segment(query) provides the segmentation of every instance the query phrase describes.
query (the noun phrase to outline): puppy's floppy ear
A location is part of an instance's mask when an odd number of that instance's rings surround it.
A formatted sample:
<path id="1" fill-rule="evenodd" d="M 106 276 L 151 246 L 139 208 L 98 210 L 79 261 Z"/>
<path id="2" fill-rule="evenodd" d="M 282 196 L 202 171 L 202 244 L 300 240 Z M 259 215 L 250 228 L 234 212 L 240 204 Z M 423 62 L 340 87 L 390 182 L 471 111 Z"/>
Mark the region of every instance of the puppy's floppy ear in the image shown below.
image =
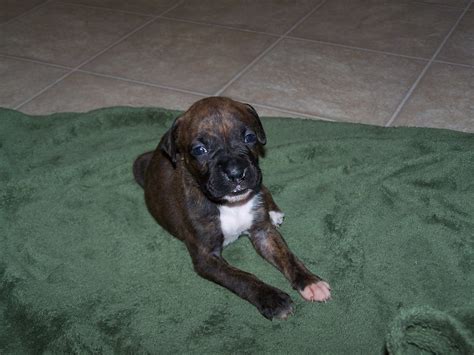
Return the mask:
<path id="1" fill-rule="evenodd" d="M 161 140 L 159 144 L 160 150 L 166 154 L 172 162 L 174 167 L 176 164 L 178 151 L 176 142 L 177 136 L 177 130 L 179 126 L 180 117 L 176 118 L 171 127 L 164 135 Z"/>
<path id="2" fill-rule="evenodd" d="M 245 104 L 249 113 L 253 114 L 252 115 L 255 119 L 256 123 L 255 128 L 256 126 L 256 132 L 257 138 L 260 144 L 265 145 L 266 143 L 266 136 L 259 116 L 254 107 L 253 107 L 249 104 Z"/>

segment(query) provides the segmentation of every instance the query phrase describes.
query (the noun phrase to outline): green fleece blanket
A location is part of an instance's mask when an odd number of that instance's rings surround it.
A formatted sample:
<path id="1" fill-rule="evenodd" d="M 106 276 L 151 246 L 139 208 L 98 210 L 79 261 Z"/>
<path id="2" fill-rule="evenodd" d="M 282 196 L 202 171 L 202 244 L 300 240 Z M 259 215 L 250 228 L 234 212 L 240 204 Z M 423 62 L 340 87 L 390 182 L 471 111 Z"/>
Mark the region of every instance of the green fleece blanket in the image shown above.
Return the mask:
<path id="1" fill-rule="evenodd" d="M 296 313 L 286 321 L 267 321 L 249 304 L 228 291 L 195 275 L 185 247 L 159 227 L 146 210 L 141 189 L 132 178 L 132 162 L 137 155 L 153 148 L 178 113 L 154 108 L 109 108 L 81 114 L 64 113 L 34 118 L 11 110 L 0 110 L 0 354 L 32 353 L 223 354 L 380 354 L 473 353 L 474 303 L 473 243 L 474 225 L 474 135 L 436 129 L 392 128 L 274 118 L 262 119 L 268 138 L 266 158 L 261 161 L 265 183 L 287 216 L 281 230 L 292 250 L 315 272 L 331 283 L 333 300 L 325 304 L 310 304 L 302 300 L 280 273 L 258 256 L 245 237 L 226 248 L 223 256 L 233 264 L 288 292 L 295 301 Z"/>

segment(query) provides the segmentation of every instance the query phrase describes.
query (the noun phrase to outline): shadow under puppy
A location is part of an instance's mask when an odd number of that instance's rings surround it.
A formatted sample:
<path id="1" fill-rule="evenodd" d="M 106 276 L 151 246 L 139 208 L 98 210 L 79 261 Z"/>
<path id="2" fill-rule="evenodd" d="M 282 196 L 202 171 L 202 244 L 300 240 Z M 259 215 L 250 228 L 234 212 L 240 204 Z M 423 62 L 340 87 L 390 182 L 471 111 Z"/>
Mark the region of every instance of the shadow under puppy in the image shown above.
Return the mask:
<path id="1" fill-rule="evenodd" d="M 191 256 L 195 270 L 199 275 L 228 289 L 255 306 L 268 319 L 285 318 L 293 312 L 291 299 L 288 294 L 263 282 L 253 275 L 231 266 L 221 256 L 223 248 L 243 234 L 248 235 L 254 247 L 261 256 L 281 271 L 303 298 L 309 301 L 327 301 L 330 297 L 330 286 L 309 271 L 289 249 L 276 227 L 282 222 L 284 216 L 262 183 L 262 175 L 258 165 L 258 158 L 262 153 L 266 138 L 260 119 L 252 106 L 221 97 L 209 97 L 196 102 L 181 116 L 176 119 L 169 131 L 165 133 L 155 151 L 142 154 L 136 160 L 133 167 L 135 179 L 144 188 L 147 207 L 157 222 L 173 235 L 184 242 Z"/>

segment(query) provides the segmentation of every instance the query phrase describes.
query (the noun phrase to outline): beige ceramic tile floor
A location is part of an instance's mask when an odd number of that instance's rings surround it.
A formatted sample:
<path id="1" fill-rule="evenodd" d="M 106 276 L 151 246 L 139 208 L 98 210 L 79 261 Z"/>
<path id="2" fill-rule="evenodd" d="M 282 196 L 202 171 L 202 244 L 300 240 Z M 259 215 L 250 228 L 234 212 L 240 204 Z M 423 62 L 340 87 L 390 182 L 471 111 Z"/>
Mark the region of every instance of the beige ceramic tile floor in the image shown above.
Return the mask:
<path id="1" fill-rule="evenodd" d="M 239 0 L 66 0 L 62 1 L 30 0 L 0 0 L 0 106 L 37 114 L 65 111 L 83 111 L 112 105 L 157 106 L 183 110 L 200 98 L 213 95 L 225 95 L 253 104 L 262 115 L 299 117 L 392 126 L 417 126 L 445 128 L 474 133 L 474 0 L 261 0 L 257 1 Z"/>

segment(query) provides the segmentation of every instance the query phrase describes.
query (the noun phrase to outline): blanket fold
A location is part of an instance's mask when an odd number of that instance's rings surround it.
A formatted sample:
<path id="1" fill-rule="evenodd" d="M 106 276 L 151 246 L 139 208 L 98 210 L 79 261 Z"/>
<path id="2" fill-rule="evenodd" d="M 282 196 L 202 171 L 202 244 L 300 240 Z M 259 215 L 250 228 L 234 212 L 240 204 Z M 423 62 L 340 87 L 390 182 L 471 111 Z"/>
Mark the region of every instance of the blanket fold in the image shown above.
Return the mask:
<path id="1" fill-rule="evenodd" d="M 402 310 L 396 317 L 391 324 L 387 338 L 387 349 L 390 354 L 397 355 L 402 355 L 426 353 L 437 354 L 474 354 L 474 339 L 473 335 L 474 325 L 474 313 L 472 309 L 457 309 L 447 312 L 440 311 L 426 306 L 420 306 Z"/>

